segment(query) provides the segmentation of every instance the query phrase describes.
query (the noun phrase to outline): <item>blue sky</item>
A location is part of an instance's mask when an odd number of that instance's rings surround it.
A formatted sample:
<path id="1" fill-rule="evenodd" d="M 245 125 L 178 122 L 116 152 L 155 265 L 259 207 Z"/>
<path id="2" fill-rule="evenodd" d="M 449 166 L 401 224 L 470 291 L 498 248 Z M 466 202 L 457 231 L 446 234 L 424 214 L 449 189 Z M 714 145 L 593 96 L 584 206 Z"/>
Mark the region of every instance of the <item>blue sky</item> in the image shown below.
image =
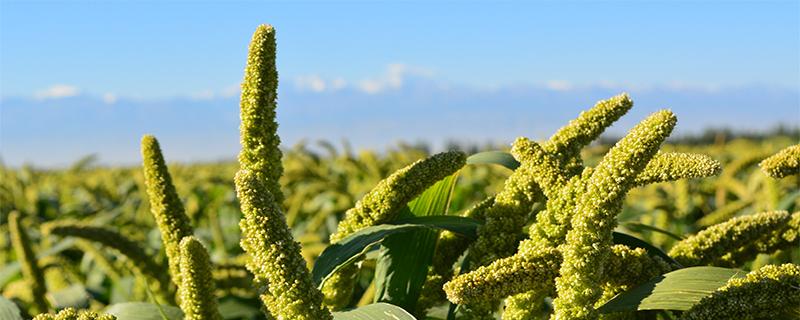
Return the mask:
<path id="1" fill-rule="evenodd" d="M 236 137 L 238 89 L 250 35 L 258 23 L 272 23 L 278 31 L 281 133 L 287 146 L 302 139 L 350 140 L 358 147 L 383 148 L 398 140 L 425 140 L 436 143 L 452 139 L 475 142 L 512 140 L 516 134 L 542 138 L 596 100 L 623 91 L 630 92 L 638 106 L 614 131 L 623 132 L 647 113 L 666 106 L 680 112 L 679 133 L 695 132 L 709 126 L 725 126 L 752 130 L 767 129 L 780 123 L 796 127 L 800 122 L 800 1 L 705 1 L 635 2 L 631 1 L 515 2 L 322 2 L 219 3 L 192 1 L 159 2 L 110 1 L 1 1 L 0 6 L 0 157 L 8 164 L 65 165 L 87 153 L 96 153 L 107 163 L 137 163 L 139 135 L 154 132 L 177 161 L 231 159 L 238 149 Z M 188 116 L 199 123 L 181 121 Z"/>

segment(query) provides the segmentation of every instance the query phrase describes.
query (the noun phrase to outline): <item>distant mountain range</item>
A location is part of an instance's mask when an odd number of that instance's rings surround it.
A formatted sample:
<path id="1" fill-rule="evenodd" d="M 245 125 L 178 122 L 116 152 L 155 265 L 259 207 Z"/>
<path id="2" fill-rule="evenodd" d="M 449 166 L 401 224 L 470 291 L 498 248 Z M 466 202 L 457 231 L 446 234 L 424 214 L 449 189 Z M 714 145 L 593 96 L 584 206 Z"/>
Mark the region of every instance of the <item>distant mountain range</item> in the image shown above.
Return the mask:
<path id="1" fill-rule="evenodd" d="M 425 141 L 441 147 L 447 140 L 471 143 L 506 143 L 521 135 L 542 139 L 595 102 L 627 90 L 613 86 L 555 87 L 525 85 L 486 89 L 463 86 L 448 86 L 423 78 L 406 80 L 399 86 L 370 91 L 347 87 L 324 91 L 302 90 L 289 84 L 281 88 L 278 114 L 283 145 L 289 146 L 303 139 L 339 141 L 344 138 L 357 148 L 384 148 L 398 141 Z M 26 162 L 41 166 L 64 166 L 87 154 L 97 154 L 102 164 L 133 164 L 139 161 L 139 138 L 146 133 L 155 134 L 161 141 L 168 161 L 205 161 L 234 158 L 238 150 L 238 96 L 144 100 L 121 97 L 110 101 L 99 96 L 79 95 L 57 99 L 6 97 L 0 100 L 0 157 L 5 164 L 16 166 Z M 620 135 L 649 113 L 662 108 L 671 108 L 678 115 L 677 135 L 700 132 L 707 127 L 764 130 L 780 125 L 796 128 L 800 125 L 800 91 L 796 88 L 775 88 L 755 86 L 720 88 L 664 87 L 627 89 L 635 103 L 633 110 L 610 129 L 610 134 Z"/>

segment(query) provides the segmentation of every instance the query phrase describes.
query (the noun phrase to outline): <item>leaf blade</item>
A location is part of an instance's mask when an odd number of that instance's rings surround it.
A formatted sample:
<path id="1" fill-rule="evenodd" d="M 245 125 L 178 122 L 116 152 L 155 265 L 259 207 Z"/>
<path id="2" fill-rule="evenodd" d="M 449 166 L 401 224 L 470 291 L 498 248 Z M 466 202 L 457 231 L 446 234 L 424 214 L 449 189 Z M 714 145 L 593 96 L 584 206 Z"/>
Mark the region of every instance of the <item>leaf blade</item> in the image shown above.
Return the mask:
<path id="1" fill-rule="evenodd" d="M 645 283 L 620 294 L 610 300 L 598 309 L 602 313 L 608 313 L 620 311 L 647 310 L 677 310 L 684 311 L 689 309 L 703 298 L 710 295 L 720 287 L 724 285 L 732 278 L 742 277 L 746 274 L 743 270 L 704 266 L 680 269 L 655 278 Z"/>

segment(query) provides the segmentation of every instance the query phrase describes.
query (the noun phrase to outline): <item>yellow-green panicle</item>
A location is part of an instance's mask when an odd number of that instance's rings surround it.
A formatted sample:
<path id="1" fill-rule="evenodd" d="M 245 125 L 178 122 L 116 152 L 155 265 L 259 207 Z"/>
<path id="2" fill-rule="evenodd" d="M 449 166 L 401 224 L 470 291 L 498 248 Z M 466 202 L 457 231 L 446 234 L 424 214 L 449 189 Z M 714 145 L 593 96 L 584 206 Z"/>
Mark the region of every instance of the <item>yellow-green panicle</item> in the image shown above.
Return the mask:
<path id="1" fill-rule="evenodd" d="M 174 285 L 180 285 L 179 243 L 183 237 L 192 236 L 193 232 L 190 221 L 185 212 L 184 207 L 174 187 L 170 174 L 166 165 L 158 142 L 154 136 L 146 135 L 142 138 L 142 146 L 143 165 L 146 188 L 149 199 L 151 211 L 159 228 L 168 260 L 169 272 Z"/>
<path id="2" fill-rule="evenodd" d="M 178 289 L 181 310 L 184 312 L 184 319 L 189 320 L 218 320 L 222 319 L 217 306 L 217 302 L 215 294 L 215 286 L 212 274 L 212 266 L 206 249 L 193 235 L 182 239 L 179 246 L 181 259 L 180 260 L 181 282 Z"/>
<path id="3" fill-rule="evenodd" d="M 67 308 L 60 311 L 56 314 L 40 314 L 34 317 L 33 320 L 114 320 L 118 319 L 115 316 L 107 314 L 99 314 L 93 311 L 84 310 L 78 311 L 73 308 Z"/>
<path id="4" fill-rule="evenodd" d="M 304 260 L 300 253 L 300 245 L 293 239 L 284 215 L 258 173 L 246 170 L 242 170 L 237 173 L 235 181 L 243 215 L 240 225 L 242 232 L 241 246 L 250 257 L 247 267 L 254 276 L 255 285 L 259 288 L 267 288 L 269 295 L 262 294 L 262 300 L 272 315 L 279 319 L 308 320 L 323 320 L 332 318 L 331 314 L 322 305 L 322 295 L 313 284 Z"/>
<path id="5" fill-rule="evenodd" d="M 572 229 L 567 234 L 565 244 L 562 248 L 563 260 L 556 283 L 558 295 L 554 301 L 555 316 L 559 319 L 596 319 L 599 315 L 593 307 L 602 295 L 602 285 L 604 281 L 603 268 L 611 253 L 612 238 L 611 234 L 616 225 L 616 215 L 620 212 L 625 194 L 634 186 L 634 179 L 642 171 L 657 152 L 659 147 L 671 132 L 677 121 L 671 111 L 663 110 L 653 114 L 635 127 L 606 154 L 589 178 L 586 188 L 586 192 L 581 195 L 572 218 Z"/>
<path id="6" fill-rule="evenodd" d="M 744 248 L 757 244 L 760 239 L 770 236 L 773 231 L 783 229 L 790 220 L 791 216 L 786 211 L 775 211 L 734 218 L 730 220 L 710 227 L 692 236 L 678 242 L 670 250 L 669 255 L 685 266 L 709 265 L 726 266 L 732 266 L 732 261 L 741 261 L 746 259 L 732 256 Z"/>
<path id="7" fill-rule="evenodd" d="M 279 180 L 283 172 L 282 159 L 282 153 L 279 148 L 280 139 L 277 133 L 278 126 L 276 120 L 278 76 L 275 60 L 276 56 L 276 48 L 275 29 L 269 25 L 259 25 L 253 35 L 250 43 L 244 79 L 241 85 L 241 94 L 240 111 L 241 123 L 240 127 L 242 148 L 239 157 L 239 162 L 242 169 L 254 172 L 261 176 L 270 193 L 278 204 L 283 204 L 284 197 L 280 187 Z"/>
<path id="8" fill-rule="evenodd" d="M 800 175 L 800 144 L 791 146 L 784 149 L 762 161 L 759 165 L 764 173 L 774 178 L 781 178 L 793 175 Z"/>

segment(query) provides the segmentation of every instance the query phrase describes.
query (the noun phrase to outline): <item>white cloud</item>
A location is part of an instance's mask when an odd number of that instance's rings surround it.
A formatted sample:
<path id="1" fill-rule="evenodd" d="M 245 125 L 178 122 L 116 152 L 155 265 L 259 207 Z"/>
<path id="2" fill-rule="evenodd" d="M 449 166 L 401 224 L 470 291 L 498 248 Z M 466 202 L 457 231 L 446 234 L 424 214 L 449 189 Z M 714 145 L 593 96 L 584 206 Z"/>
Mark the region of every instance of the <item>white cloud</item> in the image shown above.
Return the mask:
<path id="1" fill-rule="evenodd" d="M 216 96 L 214 92 L 211 90 L 203 90 L 205 91 L 200 91 L 192 93 L 188 96 L 192 99 L 197 100 L 208 100 L 212 99 Z"/>
<path id="2" fill-rule="evenodd" d="M 325 91 L 327 86 L 325 80 L 318 75 L 307 75 L 303 76 L 299 76 L 295 78 L 295 87 L 302 91 L 323 92 Z"/>
<path id="3" fill-rule="evenodd" d="M 294 79 L 294 83 L 296 88 L 301 91 L 309 91 L 318 93 L 328 91 L 335 91 L 343 89 L 347 86 L 347 82 L 342 78 L 336 78 L 331 80 L 327 80 L 316 74 L 308 75 L 299 76 Z"/>
<path id="4" fill-rule="evenodd" d="M 427 77 L 431 77 L 433 74 L 430 70 L 398 63 L 389 64 L 385 73 L 381 76 L 377 78 L 363 80 L 359 82 L 359 89 L 370 94 L 374 94 L 391 89 L 399 89 L 404 85 L 405 79 L 408 75 Z"/>
<path id="5" fill-rule="evenodd" d="M 60 84 L 56 84 L 46 89 L 38 91 L 34 93 L 34 98 L 41 100 L 48 99 L 54 99 L 70 97 L 78 95 L 80 91 L 77 87 L 70 85 Z"/>
<path id="6" fill-rule="evenodd" d="M 115 94 L 111 93 L 106 93 L 102 96 L 102 100 L 107 104 L 114 104 L 118 99 L 118 98 Z"/>
<path id="7" fill-rule="evenodd" d="M 545 83 L 545 87 L 548 89 L 556 91 L 568 91 L 574 88 L 574 86 L 569 82 L 565 80 L 550 80 Z"/>
<path id="8" fill-rule="evenodd" d="M 219 94 L 223 97 L 233 97 L 239 95 L 241 91 L 240 85 L 238 84 L 233 84 L 223 89 Z"/>

